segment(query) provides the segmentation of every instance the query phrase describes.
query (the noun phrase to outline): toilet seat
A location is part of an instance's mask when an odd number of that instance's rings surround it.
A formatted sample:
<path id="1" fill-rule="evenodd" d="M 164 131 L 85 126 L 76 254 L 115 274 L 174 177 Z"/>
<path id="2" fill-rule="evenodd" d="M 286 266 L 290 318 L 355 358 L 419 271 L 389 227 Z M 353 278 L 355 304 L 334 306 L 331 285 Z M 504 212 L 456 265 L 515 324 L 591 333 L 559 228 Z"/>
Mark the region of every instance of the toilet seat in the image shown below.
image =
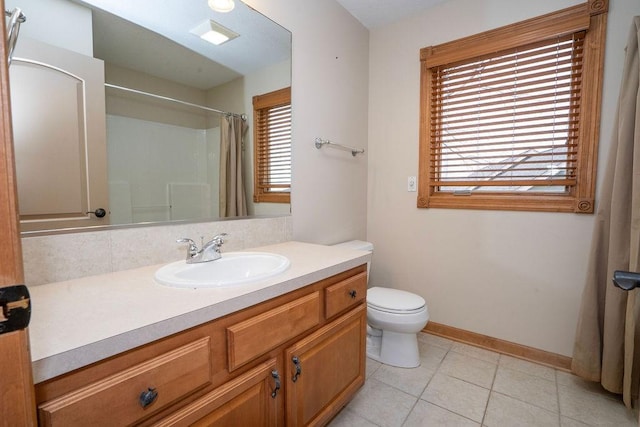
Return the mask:
<path id="1" fill-rule="evenodd" d="M 383 312 L 397 314 L 412 314 L 421 312 L 425 309 L 426 303 L 424 299 L 418 295 L 408 292 L 396 289 L 377 287 L 371 287 L 367 293 L 367 303 L 370 308 Z"/>

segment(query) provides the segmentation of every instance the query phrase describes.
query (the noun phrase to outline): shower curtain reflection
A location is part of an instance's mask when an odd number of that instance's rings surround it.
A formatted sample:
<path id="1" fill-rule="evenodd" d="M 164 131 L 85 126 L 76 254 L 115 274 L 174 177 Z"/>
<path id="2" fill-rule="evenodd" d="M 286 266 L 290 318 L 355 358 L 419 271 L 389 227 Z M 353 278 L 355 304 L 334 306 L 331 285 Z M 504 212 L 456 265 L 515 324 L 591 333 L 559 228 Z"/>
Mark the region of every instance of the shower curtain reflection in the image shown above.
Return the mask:
<path id="1" fill-rule="evenodd" d="M 220 162 L 219 213 L 219 217 L 245 216 L 248 214 L 247 209 L 246 194 L 244 180 L 244 140 L 248 127 L 245 120 L 242 118 L 228 114 L 221 117 L 220 124 Z"/>

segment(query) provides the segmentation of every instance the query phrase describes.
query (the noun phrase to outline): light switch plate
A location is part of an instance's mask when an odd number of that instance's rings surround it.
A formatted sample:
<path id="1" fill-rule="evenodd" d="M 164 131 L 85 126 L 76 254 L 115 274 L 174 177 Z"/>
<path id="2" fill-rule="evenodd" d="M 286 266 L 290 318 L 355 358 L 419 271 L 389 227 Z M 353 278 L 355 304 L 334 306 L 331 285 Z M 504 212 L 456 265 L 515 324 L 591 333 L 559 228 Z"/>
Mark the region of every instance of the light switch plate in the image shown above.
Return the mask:
<path id="1" fill-rule="evenodd" d="M 414 176 L 409 176 L 408 178 L 408 182 L 407 191 L 411 192 L 415 192 L 417 187 L 416 177 Z"/>

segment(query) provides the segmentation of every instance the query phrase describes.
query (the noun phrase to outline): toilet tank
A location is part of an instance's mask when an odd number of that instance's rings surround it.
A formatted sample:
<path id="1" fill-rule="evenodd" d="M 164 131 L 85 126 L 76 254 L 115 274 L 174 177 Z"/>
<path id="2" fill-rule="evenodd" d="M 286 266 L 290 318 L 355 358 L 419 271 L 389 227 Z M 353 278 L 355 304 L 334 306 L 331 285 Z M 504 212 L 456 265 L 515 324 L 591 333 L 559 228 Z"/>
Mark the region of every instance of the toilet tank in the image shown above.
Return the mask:
<path id="1" fill-rule="evenodd" d="M 373 244 L 369 242 L 365 241 L 357 240 L 352 240 L 332 245 L 335 246 L 345 247 L 349 249 L 360 250 L 364 251 L 373 252 Z M 367 279 L 368 281 L 370 270 L 370 261 L 367 264 L 367 275 L 368 273 Z"/>

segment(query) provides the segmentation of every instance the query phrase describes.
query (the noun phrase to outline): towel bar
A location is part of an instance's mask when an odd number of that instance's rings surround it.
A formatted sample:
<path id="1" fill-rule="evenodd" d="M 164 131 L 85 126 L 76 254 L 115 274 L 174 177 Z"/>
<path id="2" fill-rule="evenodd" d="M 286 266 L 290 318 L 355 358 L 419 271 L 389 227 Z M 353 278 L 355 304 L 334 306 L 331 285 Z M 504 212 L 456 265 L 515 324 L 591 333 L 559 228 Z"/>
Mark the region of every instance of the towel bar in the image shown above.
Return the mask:
<path id="1" fill-rule="evenodd" d="M 315 147 L 318 149 L 322 148 L 322 146 L 326 145 L 330 147 L 350 151 L 354 158 L 357 154 L 361 154 L 366 151 L 363 149 L 358 149 L 350 147 L 340 144 L 334 143 L 329 140 L 324 140 L 319 137 L 315 139 Z"/>

